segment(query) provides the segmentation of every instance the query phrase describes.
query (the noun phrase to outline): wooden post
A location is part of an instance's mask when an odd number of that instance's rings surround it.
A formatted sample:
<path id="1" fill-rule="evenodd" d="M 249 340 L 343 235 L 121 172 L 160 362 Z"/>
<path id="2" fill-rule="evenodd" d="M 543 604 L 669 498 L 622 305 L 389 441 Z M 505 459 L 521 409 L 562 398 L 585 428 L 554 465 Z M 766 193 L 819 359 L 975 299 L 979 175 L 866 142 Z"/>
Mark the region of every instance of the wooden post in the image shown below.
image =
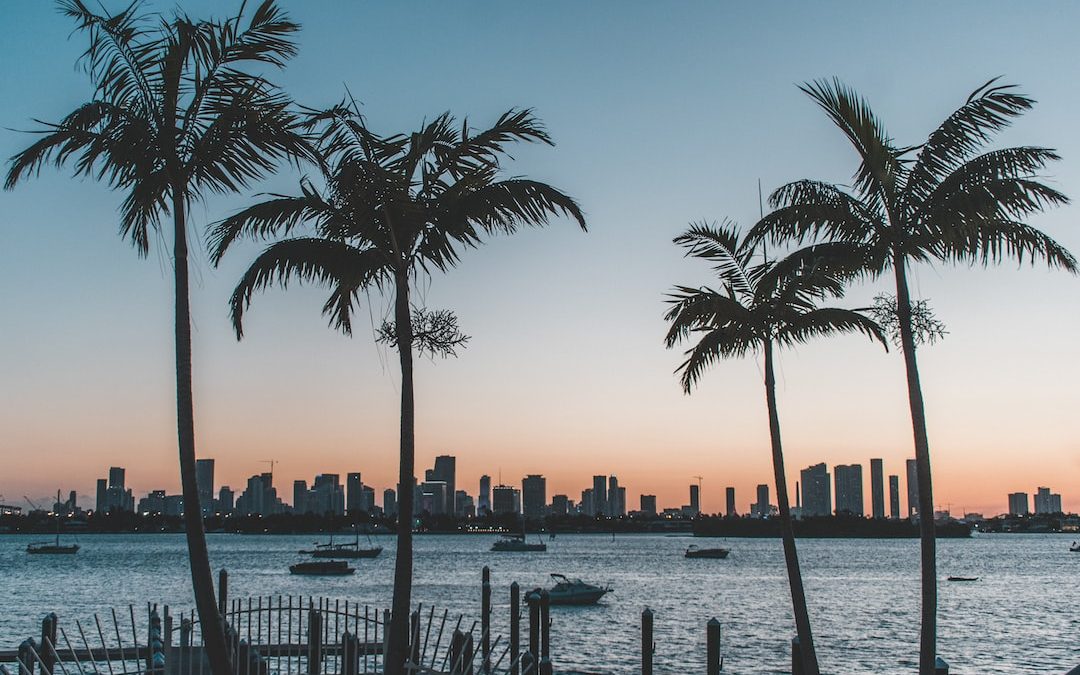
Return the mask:
<path id="1" fill-rule="evenodd" d="M 489 675 L 491 668 L 491 641 L 490 637 L 491 629 L 491 594 L 490 571 L 489 566 L 484 566 L 482 572 L 482 588 L 481 631 L 482 671 L 484 675 Z"/>
<path id="2" fill-rule="evenodd" d="M 358 675 L 359 671 L 359 642 L 357 637 L 349 632 L 345 632 L 342 636 L 342 675 Z"/>
<path id="3" fill-rule="evenodd" d="M 473 637 L 471 633 L 465 633 L 464 652 L 464 667 L 463 675 L 474 675 L 474 668 L 473 664 L 475 656 L 475 651 Z"/>
<path id="4" fill-rule="evenodd" d="M 451 675 L 462 675 L 465 673 L 464 660 L 464 650 L 465 636 L 460 630 L 455 629 L 452 636 L 450 648 L 450 671 Z"/>
<path id="5" fill-rule="evenodd" d="M 643 610 L 641 617 L 641 646 L 642 660 L 641 675 L 653 675 L 653 657 L 655 645 L 653 639 L 653 627 L 654 615 L 651 609 L 647 607 Z"/>
<path id="6" fill-rule="evenodd" d="M 32 638 L 28 638 L 19 645 L 17 658 L 19 662 L 19 667 L 20 675 L 33 675 L 35 667 L 35 644 Z"/>
<path id="7" fill-rule="evenodd" d="M 798 636 L 792 638 L 791 645 L 792 667 L 791 669 L 792 675 L 803 675 L 803 667 L 800 641 Z"/>
<path id="8" fill-rule="evenodd" d="M 180 647 L 185 648 L 191 647 L 192 627 L 192 623 L 190 619 L 182 616 L 180 630 Z"/>
<path id="9" fill-rule="evenodd" d="M 164 626 L 163 630 L 164 644 L 167 652 L 172 645 L 173 619 L 170 613 L 168 605 L 165 605 L 163 610 L 164 616 Z"/>
<path id="10" fill-rule="evenodd" d="M 949 675 L 949 666 L 945 660 L 938 656 L 935 660 L 935 675 Z"/>
<path id="11" fill-rule="evenodd" d="M 419 610 L 415 610 L 411 615 L 410 620 L 410 660 L 413 664 L 418 666 L 420 663 L 420 617 Z"/>
<path id="12" fill-rule="evenodd" d="M 707 675 L 719 675 L 722 667 L 722 661 L 720 645 L 721 639 L 721 627 L 718 619 L 712 618 L 707 624 Z"/>
<path id="13" fill-rule="evenodd" d="M 318 609 L 311 608 L 309 611 L 308 634 L 307 670 L 308 675 L 319 675 L 321 670 L 322 648 L 322 616 Z"/>
<path id="14" fill-rule="evenodd" d="M 536 675 L 536 662 L 531 652 L 527 651 L 522 656 L 520 662 L 520 669 L 521 675 Z"/>
<path id="15" fill-rule="evenodd" d="M 219 579 L 218 600 L 219 614 L 225 616 L 227 609 L 228 587 L 228 575 L 227 570 L 221 569 L 219 572 Z"/>
<path id="16" fill-rule="evenodd" d="M 532 654 L 534 664 L 538 664 L 540 653 L 540 599 L 538 591 L 534 590 L 528 594 L 526 599 L 529 609 L 529 644 L 528 651 Z"/>
<path id="17" fill-rule="evenodd" d="M 391 623 L 391 611 L 388 609 L 383 609 L 383 627 L 382 654 L 381 652 L 384 672 L 386 669 L 386 655 L 388 654 L 389 638 L 389 627 Z"/>
<path id="18" fill-rule="evenodd" d="M 41 639 L 39 653 L 42 675 L 52 675 L 55 665 L 57 653 L 55 647 L 56 643 L 58 616 L 54 613 L 50 613 L 42 619 L 41 630 Z"/>
<path id="19" fill-rule="evenodd" d="M 547 590 L 541 590 L 539 594 L 540 618 L 540 643 L 541 647 L 539 667 L 540 675 L 552 675 L 552 665 L 550 651 L 550 597 Z"/>
<path id="20" fill-rule="evenodd" d="M 510 630 L 509 643 L 511 664 L 510 675 L 520 675 L 519 657 L 520 653 L 520 589 L 519 585 L 516 581 L 511 584 L 510 591 Z"/>
<path id="21" fill-rule="evenodd" d="M 162 623 L 156 607 L 151 611 L 149 620 L 148 641 L 147 670 L 163 671 L 166 664 L 166 650 L 164 641 L 162 637 Z"/>

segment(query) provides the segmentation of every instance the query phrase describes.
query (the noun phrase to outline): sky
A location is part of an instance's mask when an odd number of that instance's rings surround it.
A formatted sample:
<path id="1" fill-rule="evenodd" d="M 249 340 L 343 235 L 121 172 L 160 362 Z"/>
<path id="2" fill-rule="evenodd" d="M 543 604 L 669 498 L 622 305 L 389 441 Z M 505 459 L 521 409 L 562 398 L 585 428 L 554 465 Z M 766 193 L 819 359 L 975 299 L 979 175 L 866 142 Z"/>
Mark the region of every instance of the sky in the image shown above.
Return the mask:
<path id="1" fill-rule="evenodd" d="M 588 221 L 588 234 L 566 221 L 492 240 L 463 255 L 458 269 L 423 280 L 418 296 L 428 307 L 453 309 L 471 340 L 457 359 L 417 362 L 417 475 L 440 453 L 458 456 L 458 484 L 474 494 L 482 472 L 515 485 L 526 473 L 546 474 L 549 492 L 577 499 L 594 474 L 617 473 L 633 509 L 640 493 L 656 494 L 661 508 L 688 503 L 688 485 L 703 476 L 703 509 L 722 510 L 725 486 L 735 486 L 739 511 L 747 510 L 757 483 L 772 483 L 761 365 L 753 358 L 717 364 L 689 397 L 677 385 L 680 350 L 664 349 L 664 295 L 676 284 L 705 285 L 710 272 L 670 243 L 691 221 L 732 219 L 749 227 L 758 216 L 758 193 L 804 177 L 846 184 L 857 166 L 853 149 L 796 85 L 835 75 L 866 97 L 899 144 L 917 144 L 976 87 L 998 75 L 1039 102 L 994 145 L 1043 145 L 1061 152 L 1043 179 L 1072 198 L 1080 197 L 1080 175 L 1078 5 L 1071 3 L 756 3 L 545 2 L 418 3 L 282 2 L 302 27 L 298 56 L 275 79 L 301 104 L 322 107 L 340 101 L 347 85 L 375 131 L 409 131 L 447 109 L 481 127 L 511 107 L 534 107 L 558 146 L 517 146 L 505 172 L 550 182 L 580 200 Z M 8 504 L 75 488 L 86 505 L 109 466 L 123 466 L 138 497 L 152 489 L 177 490 L 170 260 L 160 239 L 145 260 L 117 236 L 118 192 L 52 167 L 0 197 L 0 494 Z M 293 479 L 358 470 L 379 491 L 396 483 L 399 385 L 395 356 L 370 337 L 392 301 L 373 294 L 352 339 L 330 329 L 320 312 L 325 290 L 295 286 L 258 295 L 247 315 L 243 342 L 232 334 L 225 301 L 260 246 L 244 242 L 215 269 L 197 245 L 192 279 L 197 454 L 217 460 L 218 482 L 237 486 L 275 460 L 275 484 L 286 495 Z M 1007 263 L 988 269 L 921 264 L 912 273 L 913 294 L 929 302 L 950 333 L 943 342 L 919 351 L 938 505 L 954 512 L 1005 512 L 1007 493 L 1047 486 L 1062 494 L 1066 510 L 1080 511 L 1080 440 L 1076 425 L 1080 280 L 1062 272 Z M 809 464 L 863 463 L 869 510 L 869 458 L 883 457 L 887 474 L 900 474 L 913 451 L 902 360 L 862 337 L 821 340 L 780 354 L 778 393 L 789 483 Z M 0 49 L 0 156 L 8 158 L 31 142 L 32 119 L 57 120 L 91 95 L 89 80 L 75 64 L 86 43 L 47 1 L 11 0 Z M 300 173 L 287 168 L 244 194 L 206 200 L 190 213 L 195 234 L 269 192 L 295 192 Z M 1074 252 L 1080 250 L 1075 203 L 1030 220 Z M 886 281 L 855 286 L 841 303 L 857 307 L 889 288 Z M 217 15 L 238 4 L 190 0 L 179 4 L 193 17 Z M 150 9 L 171 11 L 173 2 L 147 2 Z"/>

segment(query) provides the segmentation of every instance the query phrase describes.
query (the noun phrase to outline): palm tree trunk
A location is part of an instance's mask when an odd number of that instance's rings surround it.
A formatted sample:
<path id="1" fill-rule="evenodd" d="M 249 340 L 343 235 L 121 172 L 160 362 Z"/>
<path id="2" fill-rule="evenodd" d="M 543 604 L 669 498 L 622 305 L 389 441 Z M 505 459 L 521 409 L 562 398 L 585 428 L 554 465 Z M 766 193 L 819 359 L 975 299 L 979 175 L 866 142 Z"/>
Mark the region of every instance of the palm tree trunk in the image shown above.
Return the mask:
<path id="1" fill-rule="evenodd" d="M 222 620 L 217 608 L 196 478 L 196 461 L 193 414 L 192 369 L 188 256 L 185 207 L 182 187 L 173 187 L 175 308 L 175 340 L 178 444 L 181 482 L 184 505 L 184 520 L 193 590 L 204 643 L 212 675 L 228 675 L 231 671 Z"/>
<path id="2" fill-rule="evenodd" d="M 916 349 L 911 322 L 911 303 L 906 277 L 906 259 L 901 253 L 894 256 L 894 263 L 897 297 L 897 313 L 907 378 L 909 400 L 915 445 L 921 548 L 921 631 L 919 661 L 919 675 L 934 675 L 936 656 L 936 620 L 937 598 L 936 547 L 931 470 L 925 412 L 916 358 Z"/>
<path id="3" fill-rule="evenodd" d="M 771 340 L 764 340 L 765 383 L 774 473 L 783 545 L 796 625 L 802 656 L 804 675 L 819 675 L 819 668 L 814 645 L 794 535 L 782 448 L 775 388 L 775 380 L 773 360 L 773 346 Z"/>
<path id="4" fill-rule="evenodd" d="M 413 561 L 412 533 L 414 485 L 414 396 L 412 347 L 413 333 L 410 311 L 408 271 L 396 273 L 395 321 L 401 372 L 400 458 L 398 490 L 397 541 L 391 620 L 388 649 L 384 670 L 385 675 L 402 675 L 408 649 Z"/>

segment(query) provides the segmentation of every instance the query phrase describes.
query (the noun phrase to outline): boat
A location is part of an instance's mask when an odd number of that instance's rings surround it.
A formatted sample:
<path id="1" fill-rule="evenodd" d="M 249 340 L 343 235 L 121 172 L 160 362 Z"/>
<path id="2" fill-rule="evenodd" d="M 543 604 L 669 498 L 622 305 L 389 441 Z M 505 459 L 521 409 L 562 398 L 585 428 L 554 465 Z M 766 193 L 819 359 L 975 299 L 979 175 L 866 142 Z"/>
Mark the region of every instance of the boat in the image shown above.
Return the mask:
<path id="1" fill-rule="evenodd" d="M 947 577 L 947 581 L 954 582 L 973 582 L 978 580 L 978 577 L 951 576 Z"/>
<path id="2" fill-rule="evenodd" d="M 357 532 L 355 541 L 350 543 L 335 544 L 332 535 L 328 543 L 320 544 L 316 543 L 312 550 L 301 550 L 300 554 L 309 555 L 315 558 L 326 559 L 357 559 L 374 558 L 381 554 L 383 548 L 379 546 L 364 548 L 360 547 L 359 537 Z M 370 544 L 370 534 L 368 538 Z"/>
<path id="3" fill-rule="evenodd" d="M 550 605 L 588 605 L 597 603 L 604 595 L 613 591 L 610 587 L 604 587 L 588 584 L 579 579 L 570 579 L 564 575 L 552 573 L 551 578 L 555 581 L 555 585 L 548 590 Z"/>
<path id="4" fill-rule="evenodd" d="M 544 542 L 529 543 L 523 535 L 504 535 L 492 545 L 491 551 L 506 552 L 543 552 L 547 550 L 547 546 Z"/>
<path id="5" fill-rule="evenodd" d="M 1080 543 L 1074 541 L 1070 547 L 1070 549 L 1069 547 L 1070 552 L 1076 552 L 1080 553 Z"/>
<path id="6" fill-rule="evenodd" d="M 724 559 L 729 555 L 730 550 L 723 548 L 700 548 L 696 545 L 690 545 L 685 552 L 685 558 L 701 558 Z"/>
<path id="7" fill-rule="evenodd" d="M 50 554 L 54 555 L 61 554 L 69 555 L 76 554 L 81 547 L 77 544 L 72 544 L 62 545 L 60 542 L 60 535 L 61 523 L 59 513 L 55 514 L 56 520 L 56 533 L 54 542 L 40 542 L 27 544 L 27 554 Z M 60 490 L 57 493 L 57 504 L 60 504 Z"/>
<path id="8" fill-rule="evenodd" d="M 353 574 L 356 570 L 348 566 L 348 563 L 344 561 L 311 561 L 298 563 L 290 566 L 289 569 L 292 574 L 303 575 L 338 576 Z"/>

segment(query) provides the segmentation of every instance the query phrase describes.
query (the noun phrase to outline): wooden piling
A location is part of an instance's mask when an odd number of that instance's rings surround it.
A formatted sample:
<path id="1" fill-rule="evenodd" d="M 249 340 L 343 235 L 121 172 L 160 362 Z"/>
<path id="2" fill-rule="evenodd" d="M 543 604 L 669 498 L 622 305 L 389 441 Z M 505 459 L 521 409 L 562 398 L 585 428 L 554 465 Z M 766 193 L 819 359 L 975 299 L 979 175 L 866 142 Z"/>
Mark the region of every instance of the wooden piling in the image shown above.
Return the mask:
<path id="1" fill-rule="evenodd" d="M 228 590 L 228 574 L 226 569 L 220 569 L 219 574 L 218 603 L 219 612 L 223 617 L 226 614 L 228 605 L 227 606 Z"/>
<path id="2" fill-rule="evenodd" d="M 552 664 L 550 652 L 550 597 L 547 590 L 541 590 L 539 594 L 540 624 L 540 656 L 539 669 L 540 675 L 552 675 Z"/>
<path id="3" fill-rule="evenodd" d="M 641 617 L 641 675 L 653 675 L 653 658 L 655 646 L 653 638 L 653 627 L 654 615 L 651 609 L 647 607 L 643 610 Z"/>
<path id="4" fill-rule="evenodd" d="M 482 572 L 481 625 L 482 671 L 484 675 L 489 675 L 491 668 L 491 593 L 490 570 L 489 566 L 484 566 Z"/>
<path id="5" fill-rule="evenodd" d="M 947 662 L 939 656 L 935 660 L 935 675 L 949 675 L 949 666 Z"/>
<path id="6" fill-rule="evenodd" d="M 52 675 L 56 662 L 56 657 L 57 653 L 55 648 L 56 642 L 58 618 L 55 613 L 49 613 L 43 618 L 41 626 L 41 638 L 39 652 L 39 656 L 42 675 Z"/>
<path id="7" fill-rule="evenodd" d="M 719 675 L 722 667 L 722 661 L 720 645 L 721 641 L 721 627 L 718 619 L 712 618 L 707 624 L 707 675 Z"/>
<path id="8" fill-rule="evenodd" d="M 309 611 L 308 634 L 307 671 L 308 675 L 319 675 L 321 670 L 322 650 L 322 629 L 323 625 L 321 613 L 317 609 L 311 608 Z"/>
<path id="9" fill-rule="evenodd" d="M 450 648 L 450 675 L 464 675 L 465 671 L 464 662 L 464 650 L 465 636 L 460 630 L 455 629 L 452 636 Z"/>
<path id="10" fill-rule="evenodd" d="M 792 675 L 804 675 L 801 649 L 801 645 L 798 636 L 792 637 L 791 646 L 792 665 L 791 668 Z"/>
<path id="11" fill-rule="evenodd" d="M 34 673 L 36 659 L 34 654 L 36 650 L 33 638 L 28 638 L 19 645 L 17 659 L 19 662 L 19 669 L 20 675 L 33 675 Z"/>
<path id="12" fill-rule="evenodd" d="M 510 675 L 520 675 L 520 667 L 519 663 L 520 649 L 520 589 L 519 585 L 516 581 L 511 584 L 510 591 L 510 631 L 509 644 L 511 664 L 510 669 Z"/>
<path id="13" fill-rule="evenodd" d="M 527 651 L 523 653 L 523 654 L 520 660 L 520 669 L 521 675 L 536 675 L 536 662 L 531 652 Z"/>
<path id="14" fill-rule="evenodd" d="M 358 675 L 359 671 L 359 642 L 357 637 L 349 632 L 345 632 L 342 636 L 342 675 Z"/>
<path id="15" fill-rule="evenodd" d="M 528 651 L 532 654 L 534 664 L 539 664 L 540 648 L 540 599 L 538 591 L 534 590 L 528 594 L 526 599 L 529 610 L 529 642 Z"/>
<path id="16" fill-rule="evenodd" d="M 410 617 L 410 632 L 411 638 L 410 659 L 413 664 L 419 666 L 420 664 L 420 617 L 419 610 L 415 610 Z"/>

